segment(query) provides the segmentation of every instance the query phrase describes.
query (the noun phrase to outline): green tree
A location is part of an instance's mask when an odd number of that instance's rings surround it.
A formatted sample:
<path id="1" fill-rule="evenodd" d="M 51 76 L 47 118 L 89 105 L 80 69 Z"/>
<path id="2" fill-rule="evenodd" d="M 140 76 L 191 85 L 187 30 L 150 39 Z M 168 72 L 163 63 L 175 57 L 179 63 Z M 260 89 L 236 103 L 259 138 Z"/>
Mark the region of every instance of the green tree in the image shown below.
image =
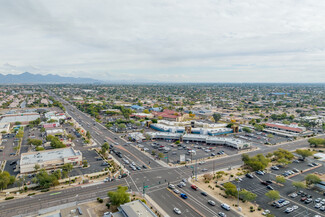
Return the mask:
<path id="1" fill-rule="evenodd" d="M 306 149 L 297 149 L 295 152 L 303 158 L 304 161 L 305 159 L 305 158 L 313 155 L 314 154 L 310 151 Z"/>
<path id="2" fill-rule="evenodd" d="M 87 160 L 83 160 L 83 167 L 88 167 L 88 161 Z"/>
<path id="3" fill-rule="evenodd" d="M 73 167 L 74 166 L 70 163 L 67 163 L 62 166 L 62 170 L 65 171 L 69 178 L 69 186 L 70 184 L 70 172 L 72 171 Z"/>
<path id="4" fill-rule="evenodd" d="M 215 122 L 218 122 L 221 118 L 221 114 L 217 113 L 215 113 L 212 115 Z"/>
<path id="5" fill-rule="evenodd" d="M 238 195 L 238 191 L 237 190 L 236 185 L 232 184 L 234 183 L 228 182 L 226 183 L 224 183 L 223 186 L 225 188 L 225 192 L 227 195 L 234 196 L 234 197 Z"/>
<path id="6" fill-rule="evenodd" d="M 306 184 L 303 182 L 292 182 L 292 186 L 296 188 L 296 190 L 301 189 L 305 189 L 306 188 Z"/>
<path id="7" fill-rule="evenodd" d="M 321 146 L 325 146 L 325 139 L 323 138 L 312 138 L 308 140 L 308 141 L 311 147 L 312 146 L 317 147 Z M 323 126 L 325 126 L 324 124 Z"/>
<path id="8" fill-rule="evenodd" d="M 254 201 L 256 199 L 257 195 L 251 192 L 244 189 L 239 192 L 239 197 L 244 200 L 247 201 Z"/>
<path id="9" fill-rule="evenodd" d="M 46 171 L 45 169 L 41 169 L 39 173 L 36 175 L 37 181 L 37 182 L 41 188 L 48 188 L 53 186 L 57 186 L 59 183 L 55 175 L 49 175 Z"/>
<path id="10" fill-rule="evenodd" d="M 164 154 L 160 152 L 159 154 L 158 152 L 158 158 L 160 159 L 164 158 Z"/>
<path id="11" fill-rule="evenodd" d="M 270 201 L 272 201 L 276 200 L 280 198 L 280 196 L 279 192 L 275 190 L 270 190 L 272 191 L 267 191 L 269 192 L 265 193 L 265 197 L 266 196 L 272 200 Z"/>
<path id="12" fill-rule="evenodd" d="M 242 130 L 243 131 L 249 133 L 253 132 L 252 131 L 251 129 L 247 127 L 243 127 Z"/>
<path id="13" fill-rule="evenodd" d="M 126 203 L 130 202 L 130 197 L 129 193 L 126 192 L 128 188 L 125 186 L 118 186 L 116 191 L 112 191 L 108 192 L 108 196 L 110 199 L 110 203 L 111 201 L 112 205 L 119 206 Z"/>
<path id="14" fill-rule="evenodd" d="M 305 176 L 305 178 L 307 186 L 309 186 L 313 184 L 317 184 L 317 183 L 321 182 L 321 180 L 317 175 L 313 174 L 309 174 Z"/>
<path id="15" fill-rule="evenodd" d="M 282 183 L 282 184 L 286 182 L 286 181 L 285 177 L 281 176 L 277 176 L 275 180 L 276 180 L 277 183 Z"/>
<path id="16" fill-rule="evenodd" d="M 256 156 L 250 157 L 246 154 L 243 154 L 242 156 L 242 160 L 244 163 L 246 165 L 250 167 L 255 171 L 260 170 L 264 170 L 268 165 L 270 161 L 270 160 L 266 158 L 263 154 L 257 154 Z"/>
<path id="17" fill-rule="evenodd" d="M 35 164 L 34 167 L 34 169 L 37 173 L 40 168 L 40 165 L 39 164 Z"/>
<path id="18" fill-rule="evenodd" d="M 2 190 L 7 188 L 7 186 L 13 184 L 15 181 L 15 177 L 10 175 L 7 171 L 0 171 L 0 188 L 1 192 Z"/>
<path id="19" fill-rule="evenodd" d="M 88 132 L 87 130 L 86 135 L 87 139 L 90 139 L 91 137 L 89 130 Z"/>

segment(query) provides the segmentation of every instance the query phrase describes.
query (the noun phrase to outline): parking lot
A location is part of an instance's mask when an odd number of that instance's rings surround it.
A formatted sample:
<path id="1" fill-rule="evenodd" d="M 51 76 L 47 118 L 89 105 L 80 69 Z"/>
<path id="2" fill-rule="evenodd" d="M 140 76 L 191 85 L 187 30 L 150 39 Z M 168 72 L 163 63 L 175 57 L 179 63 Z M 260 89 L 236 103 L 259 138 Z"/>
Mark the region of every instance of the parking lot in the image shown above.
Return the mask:
<path id="1" fill-rule="evenodd" d="M 177 164 L 180 160 L 180 155 L 185 155 L 185 160 L 188 162 L 205 159 L 209 157 L 214 157 L 224 155 L 232 155 L 237 153 L 237 150 L 228 147 L 212 145 L 208 145 L 201 143 L 187 143 L 175 144 L 170 142 L 162 141 L 154 141 L 150 142 L 143 142 L 138 144 L 138 147 L 150 154 L 154 151 L 156 154 L 163 153 L 166 158 L 163 160 L 169 163 Z"/>
<path id="2" fill-rule="evenodd" d="M 237 136 L 234 137 L 242 139 L 246 141 L 252 142 L 254 144 L 258 144 L 256 145 L 263 144 L 267 144 L 265 143 L 274 144 L 278 144 L 282 142 L 286 142 L 291 141 L 287 138 L 275 135 L 269 135 L 268 133 L 260 132 L 254 132 L 250 133 L 242 132 L 235 135 Z"/>
<path id="3" fill-rule="evenodd" d="M 302 162 L 289 164 L 286 168 L 281 168 L 278 170 L 272 170 L 264 175 L 260 175 L 254 174 L 252 179 L 246 177 L 242 178 L 242 182 L 231 181 L 242 189 L 245 189 L 254 193 L 257 194 L 256 203 L 265 210 L 269 210 L 273 215 L 278 216 L 291 216 L 300 217 L 320 215 L 321 216 L 325 216 L 325 195 L 310 189 L 305 189 L 301 190 L 306 194 L 298 195 L 292 195 L 296 197 L 291 197 L 291 194 L 298 191 L 292 185 L 292 181 L 303 181 L 306 174 L 313 173 L 319 171 L 325 172 L 324 166 L 317 168 L 316 167 L 308 172 L 297 175 L 287 179 L 286 183 L 282 186 L 275 183 L 275 177 L 284 173 L 284 171 L 292 170 L 297 167 L 298 171 L 311 168 L 307 165 L 311 162 Z M 279 191 L 282 200 L 277 203 L 273 204 L 274 206 L 271 205 L 271 200 L 264 194 L 271 190 L 266 185 L 261 183 L 263 181 L 272 181 L 272 184 L 269 184 L 274 190 Z M 301 200 L 302 196 L 307 196 L 311 198 L 307 203 L 305 199 Z M 322 199 L 324 204 L 321 203 Z M 319 208 L 315 208 L 316 205 Z"/>

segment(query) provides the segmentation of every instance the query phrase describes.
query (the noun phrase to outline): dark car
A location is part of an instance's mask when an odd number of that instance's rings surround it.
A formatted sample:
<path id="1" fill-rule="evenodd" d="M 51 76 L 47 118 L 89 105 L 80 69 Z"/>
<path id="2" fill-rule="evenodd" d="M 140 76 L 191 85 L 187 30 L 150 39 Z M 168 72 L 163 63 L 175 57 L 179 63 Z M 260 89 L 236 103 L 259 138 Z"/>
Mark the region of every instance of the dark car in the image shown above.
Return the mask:
<path id="1" fill-rule="evenodd" d="M 145 169 L 147 169 L 147 166 L 145 165 L 141 166 Z"/>
<path id="2" fill-rule="evenodd" d="M 261 184 L 268 186 L 270 184 L 265 181 L 261 181 Z"/>
<path id="3" fill-rule="evenodd" d="M 201 195 L 206 196 L 207 196 L 207 193 L 205 192 L 201 192 Z"/>
<path id="4" fill-rule="evenodd" d="M 274 183 L 270 180 L 266 180 L 267 183 L 271 184 Z"/>

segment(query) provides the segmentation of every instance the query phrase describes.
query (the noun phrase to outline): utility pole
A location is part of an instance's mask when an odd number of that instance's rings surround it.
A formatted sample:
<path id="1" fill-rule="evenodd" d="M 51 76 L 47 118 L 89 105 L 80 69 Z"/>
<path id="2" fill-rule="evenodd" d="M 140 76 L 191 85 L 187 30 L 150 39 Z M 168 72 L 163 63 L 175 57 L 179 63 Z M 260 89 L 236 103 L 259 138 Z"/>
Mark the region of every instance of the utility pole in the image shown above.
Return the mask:
<path id="1" fill-rule="evenodd" d="M 197 181 L 197 177 L 198 171 L 197 172 L 198 167 L 197 162 L 197 158 L 196 161 L 196 166 L 195 164 L 196 168 L 195 180 Z"/>
<path id="2" fill-rule="evenodd" d="M 213 161 L 213 175 L 214 177 L 215 165 L 215 161 Z"/>
<path id="3" fill-rule="evenodd" d="M 237 191 L 238 195 L 237 206 L 239 211 L 241 211 L 240 207 L 239 206 L 239 197 L 240 187 L 240 183 L 238 179 L 237 183 L 238 183 Z"/>

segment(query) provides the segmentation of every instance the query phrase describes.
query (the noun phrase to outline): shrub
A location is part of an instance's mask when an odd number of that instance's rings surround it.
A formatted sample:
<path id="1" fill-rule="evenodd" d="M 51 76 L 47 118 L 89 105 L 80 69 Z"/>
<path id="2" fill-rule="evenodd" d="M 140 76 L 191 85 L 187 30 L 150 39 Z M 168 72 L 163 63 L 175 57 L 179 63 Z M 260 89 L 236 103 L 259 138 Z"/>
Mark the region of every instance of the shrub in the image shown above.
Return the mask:
<path id="1" fill-rule="evenodd" d="M 31 196 L 37 194 L 35 193 L 32 193 L 28 194 L 28 196 Z"/>
<path id="2" fill-rule="evenodd" d="M 10 196 L 12 197 L 6 197 L 5 200 L 9 200 L 14 198 L 14 196 Z"/>

